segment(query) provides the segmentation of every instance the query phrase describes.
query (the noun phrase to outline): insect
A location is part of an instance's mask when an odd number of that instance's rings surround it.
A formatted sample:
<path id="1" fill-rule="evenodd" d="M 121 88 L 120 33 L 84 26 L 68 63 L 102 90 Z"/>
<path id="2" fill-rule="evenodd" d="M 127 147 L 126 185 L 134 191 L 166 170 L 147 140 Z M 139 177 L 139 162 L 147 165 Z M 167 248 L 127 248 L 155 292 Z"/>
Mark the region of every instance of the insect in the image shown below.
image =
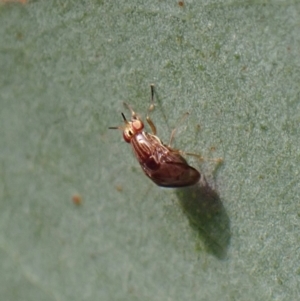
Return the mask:
<path id="1" fill-rule="evenodd" d="M 124 125 L 116 127 L 109 127 L 109 129 L 120 129 L 123 133 L 123 137 L 126 142 L 131 144 L 134 153 L 140 165 L 144 172 L 153 182 L 159 186 L 172 188 L 189 186 L 197 183 L 200 178 L 200 173 L 194 168 L 188 164 L 186 160 L 182 156 L 182 154 L 191 155 L 196 155 L 191 153 L 185 153 L 179 150 L 173 149 L 170 145 L 176 129 L 173 130 L 171 136 L 169 145 L 165 145 L 156 135 L 156 128 L 149 116 L 149 112 L 154 109 L 154 86 L 152 83 L 151 88 L 151 103 L 149 107 L 146 119 L 151 129 L 152 133 L 144 132 L 144 124 L 140 117 L 136 114 L 130 106 L 126 102 L 124 105 L 131 113 L 131 121 L 127 120 L 124 114 L 121 113 L 124 121 Z"/>

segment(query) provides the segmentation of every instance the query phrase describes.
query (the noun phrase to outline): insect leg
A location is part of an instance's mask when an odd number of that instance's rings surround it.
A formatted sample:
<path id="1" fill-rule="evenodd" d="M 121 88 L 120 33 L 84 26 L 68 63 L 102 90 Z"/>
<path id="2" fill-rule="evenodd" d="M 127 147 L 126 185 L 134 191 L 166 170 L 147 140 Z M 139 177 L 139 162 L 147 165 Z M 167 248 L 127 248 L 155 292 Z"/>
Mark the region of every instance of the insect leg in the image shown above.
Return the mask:
<path id="1" fill-rule="evenodd" d="M 177 128 L 176 126 L 172 131 L 170 137 L 168 145 L 170 148 L 173 141 Z M 181 118 L 178 122 L 177 125 L 181 123 L 188 117 L 189 113 L 190 112 L 186 112 Z"/>
<path id="2" fill-rule="evenodd" d="M 197 158 L 201 161 L 211 161 L 216 163 L 217 164 L 221 164 L 223 162 L 223 158 L 206 158 L 201 156 L 201 155 L 194 153 L 186 152 L 179 150 L 178 151 L 179 154 L 184 156 L 185 155 L 192 156 Z"/>
<path id="3" fill-rule="evenodd" d="M 148 109 L 146 119 L 151 129 L 153 135 L 156 135 L 157 131 L 155 126 L 153 122 L 149 116 L 149 113 L 154 110 L 155 105 L 154 104 L 154 84 L 152 84 L 150 85 L 151 91 L 151 103 Z"/>

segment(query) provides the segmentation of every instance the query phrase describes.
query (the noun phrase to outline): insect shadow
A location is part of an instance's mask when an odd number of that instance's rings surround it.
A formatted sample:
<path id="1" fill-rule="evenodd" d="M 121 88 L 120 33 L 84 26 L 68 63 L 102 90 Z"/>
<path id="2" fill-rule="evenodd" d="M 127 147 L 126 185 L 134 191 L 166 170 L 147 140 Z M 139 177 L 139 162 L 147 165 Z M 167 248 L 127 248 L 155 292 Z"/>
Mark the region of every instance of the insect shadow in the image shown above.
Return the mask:
<path id="1" fill-rule="evenodd" d="M 199 244 L 203 245 L 207 252 L 208 252 L 220 259 L 225 259 L 227 255 L 227 250 L 230 243 L 231 234 L 230 227 L 230 222 L 229 218 L 217 192 L 213 189 L 210 186 L 203 175 L 201 175 L 200 181 L 196 184 L 192 186 L 176 189 L 176 194 L 178 198 L 180 206 L 187 217 L 192 228 L 197 232 L 199 239 Z"/>

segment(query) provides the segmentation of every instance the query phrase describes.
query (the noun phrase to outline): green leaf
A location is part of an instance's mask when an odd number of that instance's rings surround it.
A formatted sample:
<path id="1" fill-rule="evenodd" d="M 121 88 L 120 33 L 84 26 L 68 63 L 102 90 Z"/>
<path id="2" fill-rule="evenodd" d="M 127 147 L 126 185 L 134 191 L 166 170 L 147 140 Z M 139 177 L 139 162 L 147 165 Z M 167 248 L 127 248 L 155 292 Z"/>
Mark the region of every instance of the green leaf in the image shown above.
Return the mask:
<path id="1" fill-rule="evenodd" d="M 25 4 L 0 2 L 0 268 L 0 300 L 108 300 L 212 300 L 297 300 L 299 296 L 300 270 L 299 148 L 300 94 L 300 44 L 299 1 L 186 1 L 182 7 L 175 1 L 91 1 L 29 1 Z M 194 188 L 176 190 L 159 188 L 144 175 L 128 144 L 123 141 L 121 132 L 107 129 L 122 124 L 121 111 L 129 118 L 131 114 L 121 106 L 124 100 L 145 118 L 149 103 L 151 82 L 156 86 L 156 108 L 151 117 L 158 130 L 158 136 L 167 143 L 172 129 L 178 124 L 174 147 L 187 152 L 199 153 L 206 158 L 223 158 L 223 164 L 218 166 L 212 161 L 199 162 L 191 157 L 186 159 L 207 178 L 207 184 Z M 178 122 L 187 110 L 191 115 L 183 124 Z"/>

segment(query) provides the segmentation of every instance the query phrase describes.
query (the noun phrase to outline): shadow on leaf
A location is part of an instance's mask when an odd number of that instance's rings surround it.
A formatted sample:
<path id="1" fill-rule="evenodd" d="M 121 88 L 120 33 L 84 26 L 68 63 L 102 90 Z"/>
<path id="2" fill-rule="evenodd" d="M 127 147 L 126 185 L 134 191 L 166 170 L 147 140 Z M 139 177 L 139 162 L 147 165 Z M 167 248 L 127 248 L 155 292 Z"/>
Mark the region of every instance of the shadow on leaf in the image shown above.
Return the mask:
<path id="1" fill-rule="evenodd" d="M 191 226 L 197 232 L 207 251 L 220 259 L 226 258 L 228 246 L 229 246 L 231 234 L 230 231 L 230 221 L 217 192 L 209 186 L 203 175 L 196 185 L 184 188 L 179 188 L 175 190 L 178 197 L 179 203 L 185 214 L 188 218 Z"/>

